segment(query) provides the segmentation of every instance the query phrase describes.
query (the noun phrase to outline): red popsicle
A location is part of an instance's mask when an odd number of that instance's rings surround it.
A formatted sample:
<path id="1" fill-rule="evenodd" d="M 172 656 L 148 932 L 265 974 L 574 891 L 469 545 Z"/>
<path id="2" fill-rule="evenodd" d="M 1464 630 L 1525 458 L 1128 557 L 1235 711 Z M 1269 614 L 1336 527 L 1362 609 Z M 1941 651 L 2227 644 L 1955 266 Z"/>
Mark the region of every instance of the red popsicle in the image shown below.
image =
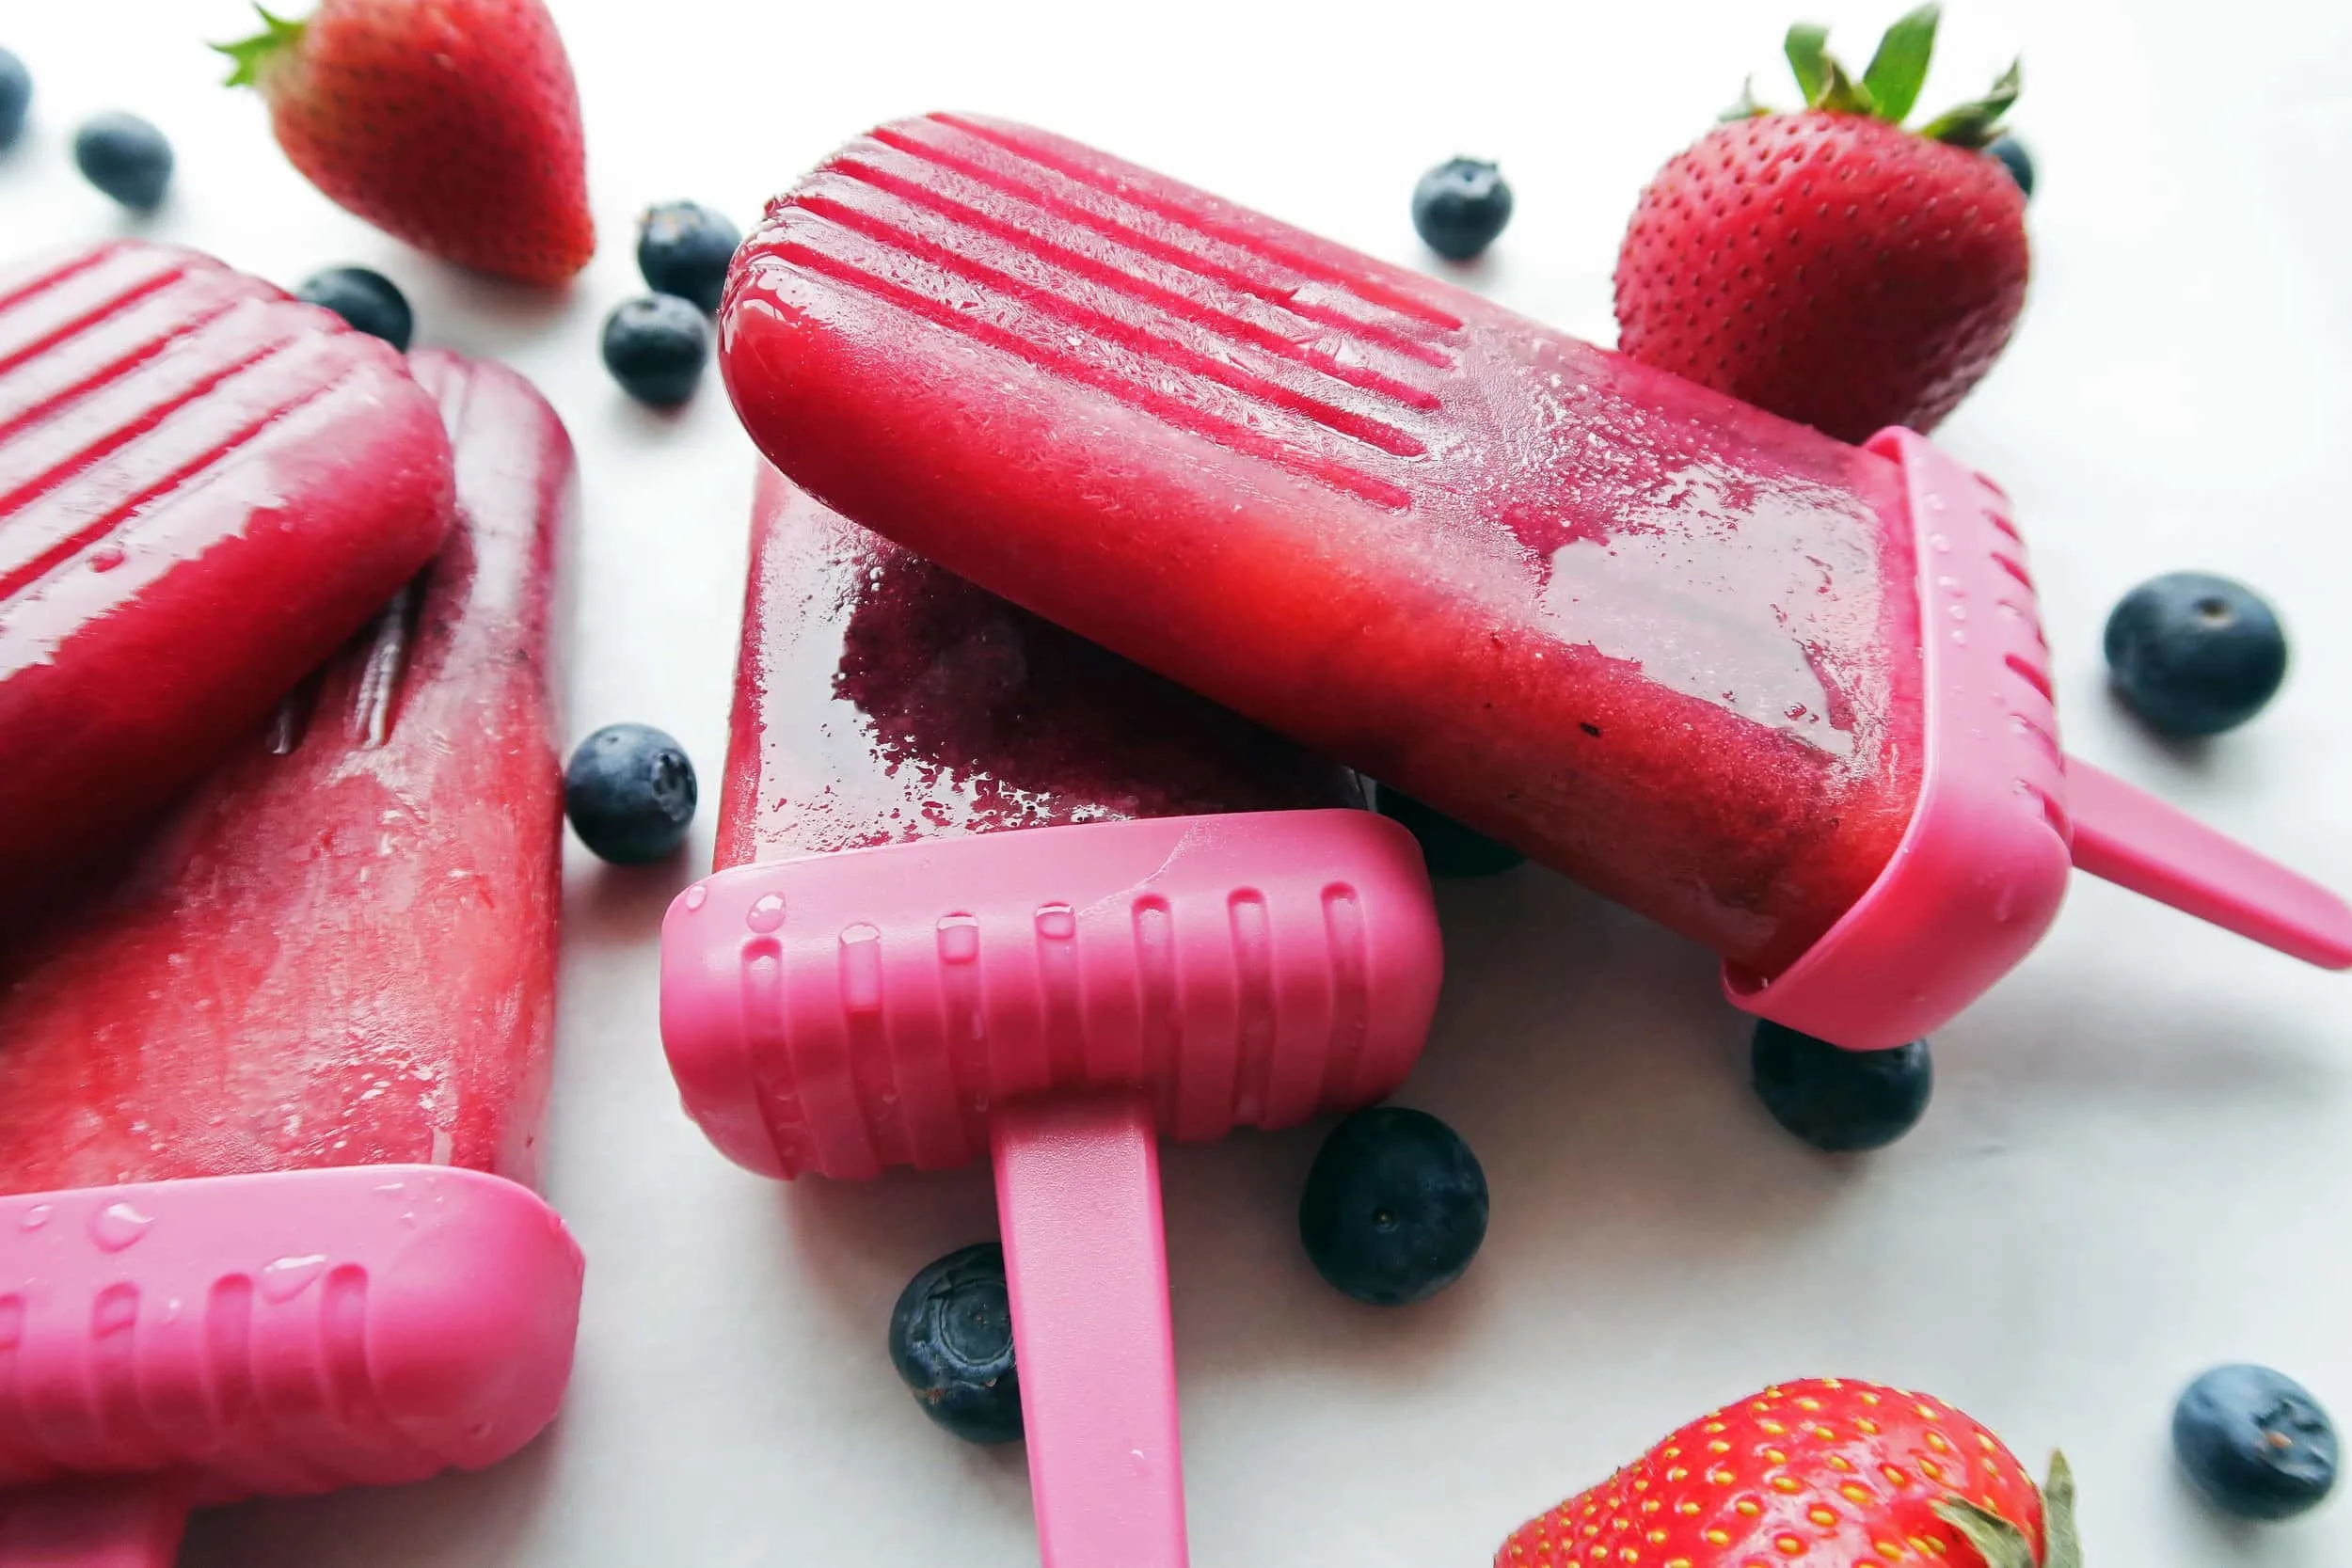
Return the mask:
<path id="1" fill-rule="evenodd" d="M 59 897 L 44 926 L 0 958 L 0 1562 L 167 1562 L 180 1513 L 195 1502 L 399 1481 L 502 1458 L 549 1419 L 568 1365 L 579 1257 L 551 1213 L 530 1194 L 552 1044 L 561 795 L 550 665 L 557 538 L 577 505 L 571 447 L 555 415 L 526 382 L 504 368 L 421 352 L 413 369 L 453 438 L 460 522 L 433 563 L 210 773 L 142 845 L 117 879 Z M 35 1547 L 59 1533 L 90 1545 L 53 1559 Z M 143 1479 L 78 1492 L 58 1482 L 90 1475 Z"/>
<path id="2" fill-rule="evenodd" d="M 42 869 L 106 846 L 197 775 L 306 672 L 316 666 L 433 555 L 450 524 L 450 446 L 432 404 L 389 346 L 209 258 L 175 247 L 120 239 L 0 273 L 0 886 L 22 892 Z"/>
<path id="3" fill-rule="evenodd" d="M 722 313 L 723 371 L 762 451 L 831 507 L 957 573 L 1446 811 L 1717 950 L 1741 1004 L 1854 1046 L 1892 1045 L 1939 1024 L 2031 947 L 2058 909 L 2073 831 L 2042 629 L 2018 531 L 1997 488 L 1900 432 L 1856 448 L 1576 341 L 1435 279 L 1385 264 L 1070 141 L 1007 122 L 941 114 L 885 126 L 850 144 L 776 201 L 737 258 Z M 2130 844 L 2128 880 L 2263 938 L 2321 961 L 2352 964 L 2352 911 L 2264 862 L 2169 816 Z M 2225 862 L 2232 889 L 2182 890 Z"/>
<path id="4" fill-rule="evenodd" d="M 1216 1138 L 1237 1125 L 1281 1127 L 1389 1093 L 1414 1062 L 1434 1005 L 1439 961 L 1428 882 L 1409 835 L 1363 809 L 1353 774 L 882 541 L 762 471 L 715 874 L 679 895 L 664 924 L 662 1033 L 688 1110 L 723 1151 L 750 1168 L 779 1176 L 872 1177 L 892 1164 L 941 1169 L 990 1152 L 995 1169 L 1041 1551 L 1057 1568 L 1175 1568 L 1185 1543 L 1155 1137 Z"/>

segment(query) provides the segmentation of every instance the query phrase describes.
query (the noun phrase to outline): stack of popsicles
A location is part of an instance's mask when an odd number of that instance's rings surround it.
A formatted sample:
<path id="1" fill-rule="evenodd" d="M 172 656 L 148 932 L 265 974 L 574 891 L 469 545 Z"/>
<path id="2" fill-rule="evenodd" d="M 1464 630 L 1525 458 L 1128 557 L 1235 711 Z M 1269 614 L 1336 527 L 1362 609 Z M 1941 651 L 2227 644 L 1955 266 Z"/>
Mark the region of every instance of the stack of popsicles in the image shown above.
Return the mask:
<path id="1" fill-rule="evenodd" d="M 575 500 L 571 447 L 550 408 L 511 372 L 429 352 L 410 358 L 204 257 L 127 241 L 35 263 L 0 283 L 0 877 L 16 921 L 0 959 L 0 1563 L 167 1564 L 190 1505 L 414 1479 L 512 1453 L 551 1419 L 569 1368 L 581 1259 L 556 1215 L 529 1189 L 550 1059 L 560 807 L 549 665 L 555 546 Z"/>
<path id="2" fill-rule="evenodd" d="M 2033 948 L 2077 864 L 2315 963 L 2352 966 L 2352 913 L 2340 899 L 2061 752 L 2044 637 L 2019 530 L 1998 487 L 1902 430 L 1852 448 L 1067 140 L 1006 122 L 943 115 L 889 125 L 850 144 L 779 199 L 737 259 L 721 318 L 724 377 L 752 437 L 782 474 L 763 477 L 717 873 L 680 896 L 665 926 L 663 1030 L 689 1109 L 725 1152 L 756 1170 L 854 1176 L 994 1150 L 1043 1559 L 1069 1568 L 1184 1560 L 1150 1136 L 1274 1124 L 1378 1095 L 1412 1060 L 1435 969 L 1417 878 L 1364 817 L 1263 810 L 1297 800 L 1233 789 L 1232 722 L 1047 626 L 1050 622 L 1452 814 L 1717 950 L 1735 1003 L 1853 1049 L 1894 1046 L 1943 1024 Z M 1249 743 L 1295 784 L 1303 764 Z"/>

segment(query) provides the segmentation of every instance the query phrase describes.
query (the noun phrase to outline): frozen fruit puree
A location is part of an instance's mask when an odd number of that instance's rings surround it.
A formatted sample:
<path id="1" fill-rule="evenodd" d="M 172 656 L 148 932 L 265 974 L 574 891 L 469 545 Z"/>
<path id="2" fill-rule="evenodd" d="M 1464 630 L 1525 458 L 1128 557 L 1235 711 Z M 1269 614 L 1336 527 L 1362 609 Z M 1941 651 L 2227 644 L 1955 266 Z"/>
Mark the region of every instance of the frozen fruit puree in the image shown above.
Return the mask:
<path id="1" fill-rule="evenodd" d="M 412 362 L 453 437 L 461 521 L 434 562 L 204 779 L 114 881 L 96 886 L 0 959 L 0 1190 L 18 1192 L 315 1166 L 406 1162 L 461 1165 L 529 1180 L 551 1046 L 561 800 L 548 669 L 556 538 L 574 501 L 572 451 L 554 412 L 513 372 L 429 351 Z"/>
<path id="2" fill-rule="evenodd" d="M 755 506 L 753 551 L 717 853 L 719 866 L 928 837 L 1104 820 L 1363 803 L 1352 773 L 922 561 L 829 511 L 762 464 Z"/>
<path id="3" fill-rule="evenodd" d="M 390 348 L 268 285 L 185 249 L 120 239 L 0 271 L 0 886 L 20 889 L 60 862 L 110 845 L 192 780 L 431 558 L 450 527 L 451 448 L 432 403 Z"/>
<path id="4" fill-rule="evenodd" d="M 829 506 L 944 567 L 1462 819 L 1766 974 L 1798 957 L 1873 883 L 1912 818 L 1923 752 L 1915 565 L 1894 464 L 1066 140 L 1004 122 L 939 115 L 890 125 L 848 146 L 778 200 L 739 258 L 722 319 L 724 375 L 754 439 L 785 472 Z"/>

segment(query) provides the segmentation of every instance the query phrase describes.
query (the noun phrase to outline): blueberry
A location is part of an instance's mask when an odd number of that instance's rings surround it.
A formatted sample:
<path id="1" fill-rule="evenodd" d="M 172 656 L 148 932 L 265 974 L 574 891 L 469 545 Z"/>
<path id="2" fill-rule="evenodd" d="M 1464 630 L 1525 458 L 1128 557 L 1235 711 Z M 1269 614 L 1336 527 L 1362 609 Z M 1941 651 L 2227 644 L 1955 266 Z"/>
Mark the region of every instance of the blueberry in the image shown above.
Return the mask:
<path id="1" fill-rule="evenodd" d="M 32 94 L 32 85 L 29 72 L 20 57 L 5 48 L 0 48 L 0 150 L 5 150 L 16 140 L 24 123 Z"/>
<path id="2" fill-rule="evenodd" d="M 643 724 L 622 723 L 603 727 L 580 744 L 564 770 L 564 806 L 573 828 L 589 849 L 606 861 L 622 864 L 645 864 L 669 855 L 682 843 L 697 804 L 697 783 L 691 763 L 675 740 L 662 731 Z"/>
<path id="3" fill-rule="evenodd" d="M 2145 582 L 2120 600 L 2106 625 L 2105 651 L 2115 688 L 2126 704 L 2158 732 L 2180 736 L 2209 736 L 2235 727 L 2257 714 L 2278 690 L 2285 675 L 2288 655 L 2284 631 L 2270 607 L 2248 589 L 2227 578 L 2198 573 L 2173 573 Z"/>
<path id="4" fill-rule="evenodd" d="M 889 1350 L 892 1363 L 927 1415 L 947 1433 L 975 1443 L 996 1444 L 1017 1440 L 1024 1433 L 1004 1254 L 998 1243 L 982 1243 L 951 1253 L 922 1269 L 901 1291 L 891 1316 Z"/>
<path id="5" fill-rule="evenodd" d="M 2012 135 L 2003 135 L 1991 143 L 1983 150 L 2002 164 L 2008 170 L 2024 195 L 2029 198 L 2033 193 L 2035 182 L 2034 165 L 2026 147 Z"/>
<path id="6" fill-rule="evenodd" d="M 2291 1518 L 2322 1501 L 2337 1478 L 2338 1441 L 2329 1418 L 2307 1389 L 2277 1371 L 2251 1365 L 2228 1365 L 2202 1373 L 2181 1396 L 2173 1414 L 2172 1439 L 2176 1454 L 2188 1476 L 2217 1507 L 2243 1518 L 2270 1521 Z"/>
<path id="7" fill-rule="evenodd" d="M 1441 1121 L 1422 1112 L 1382 1105 L 1349 1116 L 1330 1132 L 1313 1162 L 1302 1194 L 1299 1215 L 1300 1237 L 1312 1264 L 1327 1282 L 1345 1294 L 1373 1305 L 1396 1306 L 1422 1300 L 1450 1285 L 1465 1272 L 1484 1241 L 1488 1220 L 1488 1189 L 1480 1164 L 1462 1139 Z"/>
<path id="8" fill-rule="evenodd" d="M 402 292 L 387 277 L 368 268 L 345 265 L 322 271 L 302 283 L 296 291 L 298 298 L 334 312 L 358 332 L 379 338 L 405 354 L 413 334 L 413 314 Z"/>
<path id="9" fill-rule="evenodd" d="M 1468 260 L 1485 250 L 1502 231 L 1512 214 L 1513 195 L 1495 164 L 1457 157 L 1428 171 L 1416 185 L 1412 201 L 1413 224 L 1424 243 L 1441 256 L 1457 261 Z"/>
<path id="10" fill-rule="evenodd" d="M 637 261 L 647 286 L 658 293 L 687 299 L 707 313 L 717 309 L 730 261 L 740 241 L 740 234 L 723 216 L 696 203 L 682 201 L 653 206 L 641 216 Z"/>
<path id="11" fill-rule="evenodd" d="M 1923 1039 L 1887 1050 L 1848 1051 L 1770 1021 L 1757 1022 L 1752 1044 L 1752 1079 L 1760 1101 L 1785 1129 L 1817 1148 L 1831 1152 L 1863 1152 L 1891 1144 L 1915 1125 L 1928 1108 L 1933 1084 L 1930 1045 Z"/>
<path id="12" fill-rule="evenodd" d="M 1419 842 L 1430 871 L 1435 875 L 1470 878 L 1498 874 L 1522 863 L 1525 857 L 1516 850 L 1468 827 L 1388 785 L 1377 785 L 1374 793 L 1377 811 L 1405 826 Z"/>
<path id="13" fill-rule="evenodd" d="M 710 334 L 707 318 L 686 300 L 668 294 L 653 294 L 629 300 L 617 307 L 606 320 L 601 337 L 604 363 L 626 391 L 644 402 L 664 407 L 681 404 L 693 393 L 709 355 Z"/>
<path id="14" fill-rule="evenodd" d="M 160 132 L 148 121 L 129 114 L 115 112 L 95 116 L 81 126 L 74 138 L 74 159 L 81 172 L 100 190 L 125 206 L 143 212 L 160 205 L 173 171 L 174 160 L 170 146 Z"/>

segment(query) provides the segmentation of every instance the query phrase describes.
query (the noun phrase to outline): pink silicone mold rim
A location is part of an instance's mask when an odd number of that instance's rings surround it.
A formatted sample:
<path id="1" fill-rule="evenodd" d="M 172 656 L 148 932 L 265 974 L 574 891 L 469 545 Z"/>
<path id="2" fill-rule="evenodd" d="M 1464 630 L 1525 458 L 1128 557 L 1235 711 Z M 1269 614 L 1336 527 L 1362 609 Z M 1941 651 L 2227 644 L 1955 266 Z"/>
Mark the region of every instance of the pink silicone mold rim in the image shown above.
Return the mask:
<path id="1" fill-rule="evenodd" d="M 1745 1010 L 1848 1048 L 1885 1049 L 1921 1037 L 1948 1022 L 2030 952 L 2055 920 L 2070 877 L 2072 833 L 2046 646 L 2022 543 L 2001 491 L 1912 432 L 1898 428 L 1874 436 L 1867 449 L 1898 464 L 1916 543 L 1924 697 L 1922 784 L 1913 819 L 1888 864 L 1864 897 L 1793 965 L 1768 980 L 1724 966 L 1725 996 Z"/>

